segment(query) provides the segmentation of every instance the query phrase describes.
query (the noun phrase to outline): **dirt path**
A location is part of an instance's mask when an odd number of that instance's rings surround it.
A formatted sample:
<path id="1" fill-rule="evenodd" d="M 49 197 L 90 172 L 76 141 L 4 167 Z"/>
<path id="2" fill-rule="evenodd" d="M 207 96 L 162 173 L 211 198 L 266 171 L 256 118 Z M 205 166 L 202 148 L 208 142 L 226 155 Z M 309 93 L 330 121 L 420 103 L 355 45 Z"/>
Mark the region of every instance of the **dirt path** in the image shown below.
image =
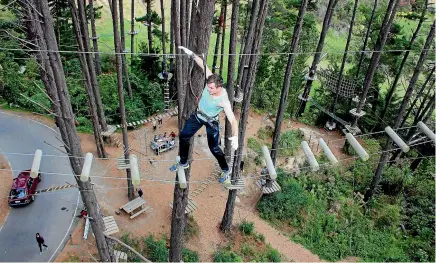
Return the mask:
<path id="1" fill-rule="evenodd" d="M 10 209 L 8 205 L 8 201 L 7 197 L 9 194 L 10 189 L 12 185 L 12 183 L 13 175 L 11 171 L 9 171 L 11 168 L 9 163 L 6 158 L 2 155 L 0 150 L 0 185 L 1 183 L 0 190 L 0 229 L 0 231 L 9 213 Z"/>

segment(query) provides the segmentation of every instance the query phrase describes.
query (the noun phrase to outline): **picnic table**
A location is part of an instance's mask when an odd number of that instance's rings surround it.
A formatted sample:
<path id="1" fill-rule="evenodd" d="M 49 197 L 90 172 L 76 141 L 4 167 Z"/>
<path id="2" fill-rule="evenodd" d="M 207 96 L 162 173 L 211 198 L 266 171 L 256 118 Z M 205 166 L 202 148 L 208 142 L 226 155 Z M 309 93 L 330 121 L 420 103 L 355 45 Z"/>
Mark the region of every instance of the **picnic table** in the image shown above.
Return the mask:
<path id="1" fill-rule="evenodd" d="M 131 215 L 130 218 L 131 219 L 135 218 L 135 217 L 144 212 L 150 208 L 149 206 L 144 207 L 144 206 L 146 202 L 143 198 L 139 197 L 137 197 L 137 198 L 120 207 L 119 209 L 122 210 Z M 141 210 L 135 213 L 134 212 L 134 211 L 139 208 L 141 208 Z"/>

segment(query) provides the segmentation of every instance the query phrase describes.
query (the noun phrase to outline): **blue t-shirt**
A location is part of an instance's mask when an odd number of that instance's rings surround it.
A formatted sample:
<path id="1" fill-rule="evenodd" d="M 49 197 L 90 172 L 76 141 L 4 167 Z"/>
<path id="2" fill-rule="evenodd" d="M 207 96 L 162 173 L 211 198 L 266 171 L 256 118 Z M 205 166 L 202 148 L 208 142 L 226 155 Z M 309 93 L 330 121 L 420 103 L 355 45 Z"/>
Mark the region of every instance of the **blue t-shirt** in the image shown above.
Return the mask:
<path id="1" fill-rule="evenodd" d="M 211 96 L 208 91 L 206 86 L 203 91 L 199 102 L 199 106 L 198 107 L 201 112 L 212 118 L 218 115 L 224 109 L 222 106 L 225 100 L 228 100 L 228 96 L 227 91 L 223 88 L 221 92 L 221 95 L 217 97 L 215 96 Z"/>

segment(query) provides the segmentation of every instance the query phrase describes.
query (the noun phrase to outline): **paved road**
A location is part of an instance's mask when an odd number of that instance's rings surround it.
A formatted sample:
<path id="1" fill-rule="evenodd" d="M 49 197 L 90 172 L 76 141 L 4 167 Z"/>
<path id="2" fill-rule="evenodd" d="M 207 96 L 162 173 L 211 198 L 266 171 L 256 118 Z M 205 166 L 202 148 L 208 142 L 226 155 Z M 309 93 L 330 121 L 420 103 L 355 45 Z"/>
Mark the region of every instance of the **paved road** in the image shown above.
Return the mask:
<path id="1" fill-rule="evenodd" d="M 58 249 L 69 229 L 72 221 L 79 195 L 77 188 L 64 190 L 43 194 L 36 196 L 35 201 L 26 207 L 18 208 L 12 208 L 3 227 L 0 232 L 0 261 L 16 261 L 25 262 L 32 261 L 45 262 L 55 260 Z M 44 126 L 23 117 L 14 116 L 0 111 L 0 152 L 11 153 L 17 152 L 26 153 L 34 153 L 36 149 L 41 149 L 45 155 L 66 155 L 59 150 L 63 150 L 61 142 L 56 137 L 60 138 L 59 134 Z M 57 173 L 68 174 L 72 173 L 68 158 L 50 157 L 43 156 L 41 163 L 42 180 L 37 189 L 42 189 L 57 185 L 63 185 L 67 182 L 74 183 L 74 178 L 70 175 L 56 175 L 43 173 Z M 21 170 L 30 169 L 34 156 L 6 155 L 13 170 Z M 49 248 L 40 255 L 35 236 L 36 232 L 40 233 L 44 238 Z M 19 171 L 14 171 L 14 178 L 18 175 Z M 1 198 L 0 202 L 6 202 L 5 198 Z"/>

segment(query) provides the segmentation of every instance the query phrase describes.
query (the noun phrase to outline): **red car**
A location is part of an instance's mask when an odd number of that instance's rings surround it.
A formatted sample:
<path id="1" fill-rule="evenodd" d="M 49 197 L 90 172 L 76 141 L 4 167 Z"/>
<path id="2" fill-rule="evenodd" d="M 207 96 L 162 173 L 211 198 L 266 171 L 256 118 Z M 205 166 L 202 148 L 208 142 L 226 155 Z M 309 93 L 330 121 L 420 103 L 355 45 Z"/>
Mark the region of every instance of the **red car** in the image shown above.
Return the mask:
<path id="1" fill-rule="evenodd" d="M 41 174 L 39 173 L 37 178 L 30 178 L 30 170 L 24 170 L 13 180 L 13 184 L 8 198 L 8 203 L 10 207 L 20 206 L 28 204 L 33 201 L 34 201 L 35 197 L 36 189 L 38 184 L 41 180 Z"/>

